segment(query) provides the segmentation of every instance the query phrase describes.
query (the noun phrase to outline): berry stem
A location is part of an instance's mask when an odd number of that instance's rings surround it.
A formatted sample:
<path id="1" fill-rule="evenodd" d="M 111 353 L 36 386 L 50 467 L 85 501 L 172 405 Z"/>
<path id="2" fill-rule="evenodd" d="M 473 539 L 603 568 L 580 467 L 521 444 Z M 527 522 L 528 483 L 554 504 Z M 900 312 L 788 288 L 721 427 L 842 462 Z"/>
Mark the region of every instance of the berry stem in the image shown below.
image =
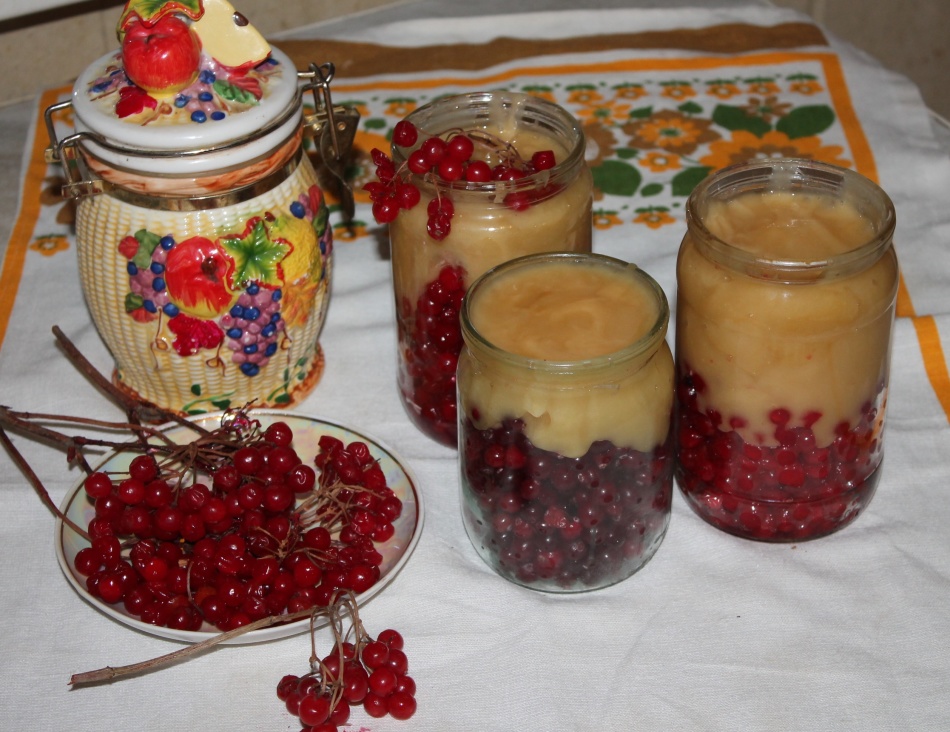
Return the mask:
<path id="1" fill-rule="evenodd" d="M 96 670 L 78 673 L 70 676 L 69 686 L 81 686 L 113 680 L 120 677 L 152 671 L 178 661 L 187 659 L 219 644 L 248 632 L 265 628 L 280 623 L 289 623 L 311 615 L 318 615 L 324 608 L 318 608 L 317 610 L 309 609 L 290 614 L 272 615 L 226 632 L 220 633 L 206 640 L 148 660 L 117 667 L 107 666 Z"/>

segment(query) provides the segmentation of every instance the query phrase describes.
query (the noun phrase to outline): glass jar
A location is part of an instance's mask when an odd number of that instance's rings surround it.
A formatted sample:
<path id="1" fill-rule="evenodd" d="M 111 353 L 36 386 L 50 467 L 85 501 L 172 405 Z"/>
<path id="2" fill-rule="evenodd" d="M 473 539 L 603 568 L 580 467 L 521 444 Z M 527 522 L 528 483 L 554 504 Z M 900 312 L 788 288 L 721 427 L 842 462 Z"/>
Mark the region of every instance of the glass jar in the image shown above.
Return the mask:
<path id="1" fill-rule="evenodd" d="M 880 475 L 891 344 L 899 271 L 892 241 L 896 215 L 889 197 L 874 183 L 856 172 L 809 160 L 763 160 L 726 168 L 699 184 L 687 203 L 687 231 L 679 253 L 676 334 L 677 392 L 677 481 L 690 506 L 702 519 L 731 534 L 764 541 L 798 541 L 823 536 L 852 522 L 870 502 Z"/>
<path id="2" fill-rule="evenodd" d="M 316 101 L 328 100 L 328 77 L 323 66 L 298 75 L 289 57 L 274 47 L 268 59 L 250 70 L 228 71 L 203 56 L 201 72 L 191 86 L 170 96 L 152 95 L 127 81 L 120 52 L 110 53 L 90 65 L 75 83 L 71 100 L 46 110 L 51 140 L 48 158 L 61 161 L 68 180 L 63 192 L 77 200 L 76 233 L 81 286 L 94 323 L 115 360 L 114 382 L 127 392 L 174 411 L 191 414 L 253 403 L 257 406 L 286 406 L 307 394 L 322 374 L 323 356 L 318 340 L 328 304 L 332 254 L 332 229 L 328 223 L 328 209 L 312 165 L 301 144 L 305 131 L 317 132 L 332 108 L 319 104 L 315 117 L 304 119 L 301 95 L 310 88 Z M 77 133 L 57 141 L 51 116 L 71 106 Z"/>
<path id="3" fill-rule="evenodd" d="M 421 193 L 421 201 L 409 210 L 403 210 L 389 226 L 398 337 L 398 381 L 401 398 L 410 418 L 422 432 L 445 445 L 457 445 L 456 364 L 463 343 L 457 316 L 466 287 L 489 268 L 520 256 L 547 251 L 591 251 L 592 178 L 585 161 L 585 138 L 579 125 L 564 109 L 544 99 L 518 93 L 500 91 L 467 94 L 439 99 L 414 111 L 408 118 L 420 131 L 418 145 L 433 135 L 449 136 L 460 131 L 478 131 L 512 144 L 524 160 L 541 150 L 554 150 L 558 162 L 553 168 L 529 174 L 517 181 L 433 182 L 429 176 L 410 175 L 409 179 Z M 449 233 L 440 240 L 428 234 L 429 202 L 448 197 L 453 207 Z M 412 150 L 393 145 L 393 161 L 397 169 L 402 168 Z M 474 157 L 494 162 L 492 153 L 477 145 Z"/>
<path id="4" fill-rule="evenodd" d="M 478 553 L 500 576 L 533 589 L 555 592 L 576 592 L 601 588 L 627 578 L 647 562 L 661 543 L 669 522 L 673 480 L 670 446 L 674 379 L 673 357 L 665 339 L 669 317 L 668 301 L 656 281 L 633 264 L 596 254 L 550 253 L 519 258 L 492 269 L 472 285 L 462 306 L 461 321 L 465 345 L 458 366 L 460 472 L 463 524 Z"/>

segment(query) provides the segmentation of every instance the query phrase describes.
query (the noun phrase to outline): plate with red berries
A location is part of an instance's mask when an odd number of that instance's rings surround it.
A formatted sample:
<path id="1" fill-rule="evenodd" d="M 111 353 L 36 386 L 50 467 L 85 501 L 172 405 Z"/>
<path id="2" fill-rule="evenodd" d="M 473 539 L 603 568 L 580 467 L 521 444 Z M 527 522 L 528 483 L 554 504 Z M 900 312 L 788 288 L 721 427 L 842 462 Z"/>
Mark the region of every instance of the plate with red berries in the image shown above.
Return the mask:
<path id="1" fill-rule="evenodd" d="M 224 643 L 241 644 L 264 642 L 309 630 L 308 608 L 324 607 L 343 591 L 353 592 L 359 607 L 388 586 L 407 562 L 420 538 L 424 515 L 422 497 L 412 472 L 390 448 L 364 433 L 330 421 L 278 410 L 231 410 L 188 418 L 188 424 L 157 428 L 147 438 L 147 448 L 138 439 L 113 452 L 65 496 L 56 525 L 55 548 L 62 571 L 77 593 L 94 607 L 126 626 L 167 639 L 195 643 L 247 626 L 255 628 L 234 634 Z M 285 615 L 300 618 L 286 623 L 273 618 Z"/>

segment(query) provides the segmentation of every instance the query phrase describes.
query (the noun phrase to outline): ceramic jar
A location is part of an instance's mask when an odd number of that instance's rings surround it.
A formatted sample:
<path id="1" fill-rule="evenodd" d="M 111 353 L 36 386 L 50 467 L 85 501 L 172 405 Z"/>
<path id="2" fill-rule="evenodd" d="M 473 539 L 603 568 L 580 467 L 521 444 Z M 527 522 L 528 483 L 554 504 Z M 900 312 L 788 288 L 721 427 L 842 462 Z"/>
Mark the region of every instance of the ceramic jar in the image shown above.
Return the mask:
<path id="1" fill-rule="evenodd" d="M 442 98 L 416 110 L 407 118 L 420 131 L 416 148 L 435 134 L 447 139 L 461 131 L 481 136 L 473 158 L 497 165 L 512 149 L 522 160 L 529 160 L 534 152 L 552 149 L 558 162 L 553 168 L 528 174 L 517 180 L 490 180 L 482 182 L 433 180 L 431 174 L 409 176 L 409 180 L 421 193 L 421 201 L 389 224 L 398 337 L 398 384 L 404 407 L 419 430 L 451 448 L 457 446 L 455 370 L 462 342 L 457 313 L 467 286 L 492 267 L 519 256 L 548 251 L 591 251 L 592 176 L 585 162 L 585 138 L 577 121 L 558 105 L 530 95 L 503 91 L 475 93 Z M 447 198 L 453 208 L 447 236 L 436 238 L 429 233 L 432 207 Z M 401 170 L 414 149 L 393 146 L 393 163 Z"/>
<path id="2" fill-rule="evenodd" d="M 333 240 L 327 207 L 313 167 L 303 148 L 302 84 L 288 56 L 274 48 L 269 58 L 234 81 L 213 65 L 204 67 L 193 85 L 168 97 L 154 98 L 126 81 L 119 53 L 109 54 L 90 65 L 76 81 L 70 101 L 77 133 L 52 144 L 50 156 L 62 162 L 68 178 L 66 192 L 78 199 L 76 232 L 81 288 L 96 327 L 115 360 L 114 383 L 152 403 L 186 414 L 244 405 L 283 406 L 299 400 L 318 381 L 324 361 L 318 340 L 328 304 Z"/>
<path id="3" fill-rule="evenodd" d="M 670 517 L 673 478 L 670 448 L 674 374 L 672 353 L 665 339 L 669 317 L 667 299 L 657 283 L 637 266 L 601 255 L 557 253 L 527 256 L 500 265 L 476 280 L 466 295 L 460 319 L 465 345 L 458 366 L 460 468 L 463 524 L 478 553 L 500 576 L 533 589 L 554 592 L 575 592 L 598 589 L 630 577 L 652 557 L 664 537 Z"/>
<path id="4" fill-rule="evenodd" d="M 892 332 L 899 275 L 892 239 L 895 223 L 894 205 L 878 185 L 853 171 L 809 160 L 762 160 L 724 169 L 697 186 L 687 204 L 687 231 L 679 253 L 676 335 L 677 389 L 677 480 L 688 503 L 701 518 L 731 534 L 766 541 L 798 541 L 823 536 L 852 522 L 868 505 L 880 478 Z"/>

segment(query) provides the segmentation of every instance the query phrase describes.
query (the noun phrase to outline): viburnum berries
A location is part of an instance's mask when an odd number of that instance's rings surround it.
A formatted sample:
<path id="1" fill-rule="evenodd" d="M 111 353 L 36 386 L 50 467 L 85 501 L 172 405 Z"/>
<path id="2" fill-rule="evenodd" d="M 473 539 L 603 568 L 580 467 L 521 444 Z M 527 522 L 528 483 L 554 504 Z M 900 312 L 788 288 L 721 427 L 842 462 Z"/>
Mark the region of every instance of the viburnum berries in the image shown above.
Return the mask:
<path id="1" fill-rule="evenodd" d="M 420 132 L 410 120 L 402 120 L 393 128 L 392 143 L 399 148 L 413 148 L 407 156 L 405 164 L 399 170 L 388 155 L 375 147 L 371 152 L 377 179 L 366 184 L 363 189 L 369 195 L 375 220 L 381 224 L 392 223 L 401 210 L 410 210 L 421 201 L 421 193 L 409 175 L 419 176 L 434 185 L 436 194 L 427 207 L 427 232 L 433 240 L 442 241 L 450 234 L 454 208 L 448 192 L 452 183 L 482 184 L 519 181 L 535 173 L 553 168 L 557 163 L 553 150 L 539 150 L 525 161 L 513 146 L 482 130 L 452 130 L 425 137 L 419 144 Z M 504 203 L 514 210 L 524 210 L 535 198 L 530 190 L 513 190 L 505 194 Z M 551 192 L 542 186 L 545 196 Z"/>
<path id="2" fill-rule="evenodd" d="M 190 445 L 153 445 L 131 460 L 127 475 L 92 472 L 83 484 L 96 511 L 87 528 L 91 546 L 78 552 L 73 564 L 91 594 L 110 604 L 122 603 L 127 612 L 145 622 L 188 631 L 198 631 L 205 622 L 226 631 L 266 618 L 325 606 L 340 592 L 362 593 L 379 581 L 382 556 L 374 545 L 392 538 L 402 506 L 366 443 L 323 436 L 312 466 L 304 462 L 293 447 L 293 430 L 281 420 L 264 427 L 246 411 L 235 410 L 223 419 L 221 428 L 202 434 Z"/>
<path id="3" fill-rule="evenodd" d="M 408 674 L 408 662 L 404 649 L 404 639 L 397 630 L 385 629 L 375 639 L 366 632 L 359 615 L 353 592 L 344 592 L 335 597 L 330 604 L 318 611 L 329 619 L 334 642 L 331 652 L 322 657 L 317 654 L 313 637 L 310 670 L 302 676 L 289 674 L 280 679 L 276 688 L 277 697 L 283 702 L 288 712 L 297 717 L 304 728 L 303 732 L 335 732 L 348 721 L 353 707 L 362 706 L 368 716 L 378 719 L 387 715 L 400 720 L 410 719 L 416 711 L 416 684 Z"/>

